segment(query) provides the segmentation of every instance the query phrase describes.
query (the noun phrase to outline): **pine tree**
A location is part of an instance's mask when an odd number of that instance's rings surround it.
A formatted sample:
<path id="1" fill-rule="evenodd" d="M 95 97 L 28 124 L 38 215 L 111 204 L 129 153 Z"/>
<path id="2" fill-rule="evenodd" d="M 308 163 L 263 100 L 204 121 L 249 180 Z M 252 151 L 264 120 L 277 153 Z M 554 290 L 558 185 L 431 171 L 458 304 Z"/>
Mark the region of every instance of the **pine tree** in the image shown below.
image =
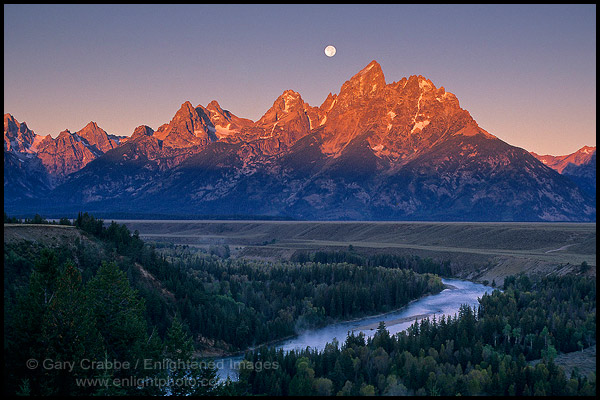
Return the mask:
<path id="1" fill-rule="evenodd" d="M 41 384 L 44 393 L 48 394 L 67 395 L 88 394 L 89 388 L 76 386 L 76 379 L 92 377 L 94 371 L 84 365 L 84 361 L 97 360 L 102 352 L 101 338 L 96 327 L 95 318 L 86 304 L 85 292 L 82 287 L 81 274 L 77 268 L 69 261 L 57 281 L 56 290 L 41 321 L 42 330 L 41 334 L 42 340 L 46 347 L 45 352 L 45 358 L 58 362 L 69 362 L 73 363 L 69 369 L 62 367 L 55 370 L 46 370 L 44 379 Z"/>
<path id="2" fill-rule="evenodd" d="M 96 389 L 94 393 L 95 396 L 123 396 L 127 394 L 126 390 L 116 383 L 115 378 L 115 372 L 114 368 L 107 368 L 103 369 L 99 369 L 97 377 L 100 383 Z M 105 359 L 108 360 L 108 356 L 105 351 Z"/>
<path id="3" fill-rule="evenodd" d="M 10 394 L 19 389 L 15 385 L 24 378 L 28 378 L 28 389 L 32 395 L 41 395 L 40 383 L 43 379 L 44 369 L 39 367 L 31 369 L 27 368 L 27 361 L 31 359 L 40 362 L 46 358 L 46 345 L 42 337 L 42 323 L 49 306 L 55 295 L 60 270 L 57 256 L 55 252 L 44 248 L 35 263 L 34 268 L 30 276 L 28 286 L 17 293 L 16 303 L 14 307 L 6 318 L 10 329 L 6 329 L 5 347 L 6 383 L 9 387 L 5 388 Z"/>
<path id="4" fill-rule="evenodd" d="M 213 394 L 218 391 L 217 378 L 217 369 L 211 361 L 201 360 L 194 356 L 194 348 L 193 341 L 187 331 L 186 325 L 182 322 L 180 318 L 176 315 L 166 335 L 163 355 L 168 362 L 169 367 L 170 394 L 178 396 L 193 395 L 208 395 Z"/>
<path id="5" fill-rule="evenodd" d="M 135 290 L 131 288 L 124 272 L 118 269 L 115 263 L 109 263 L 103 262 L 96 274 L 88 283 L 87 287 L 88 301 L 88 307 L 95 313 L 98 330 L 101 334 L 109 360 L 129 363 L 130 368 L 115 371 L 116 377 L 123 378 L 134 376 L 145 377 L 143 370 L 135 370 L 132 366 L 139 365 L 147 358 L 150 343 L 147 331 L 147 323 L 145 319 L 145 303 Z M 138 392 L 137 387 L 127 387 L 130 392 Z"/>

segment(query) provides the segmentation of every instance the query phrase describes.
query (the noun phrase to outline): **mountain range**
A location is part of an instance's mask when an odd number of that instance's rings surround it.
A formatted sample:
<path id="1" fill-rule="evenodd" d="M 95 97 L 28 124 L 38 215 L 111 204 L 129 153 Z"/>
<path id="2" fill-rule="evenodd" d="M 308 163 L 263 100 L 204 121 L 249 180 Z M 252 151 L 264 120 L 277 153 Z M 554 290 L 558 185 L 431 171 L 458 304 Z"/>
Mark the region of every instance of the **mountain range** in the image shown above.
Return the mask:
<path id="1" fill-rule="evenodd" d="M 548 155 L 539 155 L 533 152 L 530 153 L 548 166 L 554 169 L 563 175 L 568 177 L 579 185 L 586 193 L 595 198 L 596 194 L 596 147 L 585 146 L 575 152 L 567 155 L 558 156 Z"/>
<path id="2" fill-rule="evenodd" d="M 338 94 L 330 94 L 319 107 L 309 105 L 294 90 L 285 90 L 257 122 L 236 116 L 213 101 L 205 107 L 185 101 L 171 120 L 154 130 L 145 124 L 136 128 L 130 137 L 110 135 L 92 121 L 78 132 L 63 131 L 57 137 L 39 136 L 9 114 L 4 115 L 4 198 L 5 212 L 62 215 L 82 210 L 110 214 L 227 215 L 324 220 L 544 221 L 595 221 L 595 147 L 585 147 L 571 156 L 540 156 L 504 142 L 480 127 L 466 110 L 462 109 L 456 96 L 421 76 L 412 76 L 387 84 L 381 66 L 374 60 L 343 84 Z"/>

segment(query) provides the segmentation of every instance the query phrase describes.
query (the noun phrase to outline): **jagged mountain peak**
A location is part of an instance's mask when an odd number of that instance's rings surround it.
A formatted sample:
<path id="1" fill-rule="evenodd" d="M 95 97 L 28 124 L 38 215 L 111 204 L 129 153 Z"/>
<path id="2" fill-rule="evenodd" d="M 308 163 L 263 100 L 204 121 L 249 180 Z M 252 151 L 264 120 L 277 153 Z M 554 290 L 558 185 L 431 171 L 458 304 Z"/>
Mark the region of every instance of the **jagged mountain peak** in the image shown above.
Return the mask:
<path id="1" fill-rule="evenodd" d="M 317 108 L 309 106 L 297 91 L 287 89 L 274 102 L 272 107 L 254 124 L 254 127 L 248 131 L 252 132 L 247 136 L 249 140 L 268 140 L 258 144 L 263 152 L 271 154 L 283 151 L 291 146 L 299 139 L 309 134 L 313 124 L 317 124 L 319 118 Z"/>
<path id="2" fill-rule="evenodd" d="M 533 156 L 549 167 L 556 170 L 557 172 L 562 173 L 569 164 L 575 165 L 576 166 L 584 164 L 588 162 L 596 152 L 596 146 L 584 146 L 575 152 L 570 154 L 554 156 L 555 155 L 540 155 L 534 152 L 530 152 Z"/>
<path id="3" fill-rule="evenodd" d="M 5 127 L 6 127 L 8 123 L 18 124 L 18 123 L 14 117 L 14 116 L 9 113 L 5 113 L 4 116 L 4 123 Z"/>
<path id="4" fill-rule="evenodd" d="M 596 146 L 583 146 L 582 148 L 577 151 L 586 154 L 592 154 L 596 152 Z"/>
<path id="5" fill-rule="evenodd" d="M 26 122 L 19 123 L 14 116 L 7 112 L 4 116 L 4 129 L 5 135 L 7 132 L 22 133 L 33 132 L 27 126 Z"/>
<path id="6" fill-rule="evenodd" d="M 81 130 L 91 130 L 100 129 L 98 125 L 95 121 L 91 121 Z"/>
<path id="7" fill-rule="evenodd" d="M 419 84 L 420 88 L 436 89 L 435 85 L 432 82 L 432 81 L 425 77 L 421 75 L 410 75 L 407 80 L 409 82 L 416 82 Z"/>
<path id="8" fill-rule="evenodd" d="M 96 138 L 100 138 L 100 137 L 108 139 L 108 135 L 106 131 L 99 127 L 97 123 L 93 121 L 90 122 L 80 130 L 76 132 L 79 136 L 85 137 Z"/>
<path id="9" fill-rule="evenodd" d="M 274 103 L 273 106 L 285 112 L 295 111 L 300 108 L 303 108 L 304 102 L 300 94 L 293 90 L 288 89 L 283 92 Z"/>
<path id="10" fill-rule="evenodd" d="M 431 96 L 431 98 L 441 102 L 448 101 L 456 103 L 458 106 L 458 101 L 455 95 L 446 91 L 443 86 L 437 87 L 431 80 L 421 75 L 411 75 L 408 77 L 403 77 L 400 81 L 391 83 L 392 84 L 387 85 L 388 89 L 402 96 L 410 96 L 417 97 L 422 95 Z"/>
<path id="11" fill-rule="evenodd" d="M 199 109 L 203 114 L 203 107 L 199 106 L 195 108 L 190 101 L 185 101 L 177 111 L 169 124 L 171 126 L 184 123 L 190 122 L 199 123 L 202 119 L 201 113 L 199 113 Z"/>
<path id="12" fill-rule="evenodd" d="M 217 100 L 213 100 L 207 105 L 206 110 L 208 110 L 214 112 L 218 114 L 222 114 L 225 112 L 224 111 L 220 105 Z"/>
<path id="13" fill-rule="evenodd" d="M 199 117 L 197 111 L 192 105 L 190 101 L 185 101 L 176 112 L 175 114 L 169 123 L 161 125 L 155 133 L 158 139 L 163 140 L 170 133 L 176 128 L 182 125 L 193 124 L 194 121 L 198 121 Z"/>
<path id="14" fill-rule="evenodd" d="M 401 86 L 397 87 L 404 93 L 411 93 L 415 95 L 418 95 L 422 93 L 429 92 L 436 90 L 436 88 L 432 81 L 420 75 L 411 75 L 407 78 L 403 78 L 400 82 Z"/>
<path id="15" fill-rule="evenodd" d="M 223 109 L 219 103 L 215 100 L 212 100 L 207 106 L 206 108 L 202 108 L 203 112 L 207 115 L 212 125 L 211 130 L 214 129 L 214 132 L 218 140 L 236 141 L 239 140 L 239 134 L 242 129 L 254 126 L 254 122 L 248 119 L 238 117 L 227 110 Z"/>
<path id="16" fill-rule="evenodd" d="M 79 131 L 76 132 L 77 135 L 85 139 L 91 145 L 96 146 L 97 149 L 104 153 L 118 146 L 118 141 L 114 139 L 110 138 L 106 131 L 99 127 L 97 123 L 92 121 Z"/>
<path id="17" fill-rule="evenodd" d="M 478 127 L 467 111 L 460 108 L 458 101 L 454 95 L 445 91 L 443 87 L 438 88 L 431 80 L 421 75 L 404 76 L 400 81 L 387 84 L 380 65 L 373 61 L 342 85 L 339 96 L 329 95 L 319 109 L 322 116 L 320 122 L 324 133 L 321 149 L 325 154 L 339 157 L 349 144 L 365 136 L 369 146 L 375 153 L 377 157 L 397 163 L 424 151 L 448 134 L 458 134 L 464 136 L 482 135 L 488 138 L 494 137 Z"/>
<path id="18" fill-rule="evenodd" d="M 230 111 L 224 110 L 216 100 L 212 100 L 203 110 L 209 117 L 214 126 L 220 125 L 223 126 L 231 122 L 233 116 Z"/>
<path id="19" fill-rule="evenodd" d="M 372 60 L 372 61 L 355 75 L 352 79 L 363 76 L 382 76 L 383 78 L 383 72 L 381 66 L 376 60 Z"/>
<path id="20" fill-rule="evenodd" d="M 154 133 L 154 137 L 162 141 L 168 147 L 175 149 L 179 149 L 197 146 L 203 146 L 212 141 L 218 140 L 214 133 L 215 128 L 205 110 L 202 106 L 194 108 L 190 102 L 186 101 L 181 106 L 169 124 L 163 125 Z"/>
<path id="21" fill-rule="evenodd" d="M 4 113 L 4 148 L 6 151 L 29 152 L 34 143 L 38 137 L 32 130 L 30 130 L 25 122 L 19 123 L 10 113 Z"/>
<path id="22" fill-rule="evenodd" d="M 177 112 L 174 117 L 174 119 L 181 118 L 189 118 L 190 116 L 194 117 L 194 114 L 198 114 L 190 101 L 185 101 L 181 106 Z"/>
<path id="23" fill-rule="evenodd" d="M 586 145 L 577 150 L 573 155 L 575 155 L 576 161 L 575 159 L 573 163 L 583 163 L 588 161 L 593 155 L 596 151 L 596 147 L 594 146 L 588 146 Z"/>
<path id="24" fill-rule="evenodd" d="M 374 60 L 342 85 L 338 98 L 338 99 L 343 100 L 348 97 L 350 99 L 358 97 L 370 96 L 386 86 L 385 78 L 381 66 Z"/>
<path id="25" fill-rule="evenodd" d="M 293 90 L 288 89 L 283 92 L 274 102 L 271 108 L 257 121 L 257 125 L 262 126 L 273 124 L 285 118 L 290 114 L 301 112 L 308 106 L 303 100 L 300 94 Z"/>
<path id="26" fill-rule="evenodd" d="M 416 80 L 419 86 L 419 89 L 424 92 L 427 91 L 433 91 L 437 90 L 436 86 L 434 85 L 432 81 L 420 75 L 418 75 L 417 77 L 416 75 Z M 414 77 L 415 76 L 410 76 L 409 80 Z"/>
<path id="27" fill-rule="evenodd" d="M 322 110 L 326 112 L 330 110 L 334 102 L 337 98 L 337 94 L 332 94 L 331 91 L 323 102 L 319 107 Z"/>
<path id="28" fill-rule="evenodd" d="M 148 126 L 146 125 L 140 125 L 134 129 L 134 131 L 131 136 L 131 139 L 133 139 L 140 136 L 152 136 L 154 132 L 154 130 Z"/>

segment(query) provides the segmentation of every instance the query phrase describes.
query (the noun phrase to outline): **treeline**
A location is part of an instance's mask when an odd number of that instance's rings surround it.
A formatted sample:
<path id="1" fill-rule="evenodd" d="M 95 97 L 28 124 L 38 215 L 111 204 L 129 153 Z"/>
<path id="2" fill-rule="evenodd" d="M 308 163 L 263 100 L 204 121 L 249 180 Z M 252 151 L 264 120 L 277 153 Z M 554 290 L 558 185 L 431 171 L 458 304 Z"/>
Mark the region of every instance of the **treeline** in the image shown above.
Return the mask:
<path id="1" fill-rule="evenodd" d="M 217 214 L 180 214 L 141 213 L 125 212 L 95 212 L 97 218 L 105 219 L 151 220 L 254 220 L 277 221 L 295 221 L 296 219 L 290 216 L 284 215 L 277 216 L 267 215 L 231 214 L 215 215 Z M 11 221 L 7 221 L 7 215 L 5 211 L 5 223 L 33 223 L 25 221 L 40 220 L 46 221 L 44 223 L 56 223 L 49 221 L 37 214 L 32 218 L 25 217 L 25 218 L 10 217 Z"/>
<path id="2" fill-rule="evenodd" d="M 579 395 L 595 396 L 596 390 L 595 372 L 589 378 L 572 371 L 565 371 L 553 362 L 557 352 L 577 351 L 596 343 L 596 291 L 595 282 L 584 277 L 565 277 L 551 276 L 532 283 L 526 276 L 507 278 L 504 293 L 496 290 L 490 295 L 484 295 L 477 310 L 463 305 L 458 314 L 450 318 L 426 319 L 391 337 L 382 323 L 374 336 L 366 341 L 363 335 L 349 335 L 341 346 L 335 341 L 327 345 L 323 351 L 310 350 L 285 352 L 262 348 L 247 353 L 245 359 L 253 363 L 277 362 L 279 369 L 241 369 L 239 391 L 248 394 L 284 395 L 498 395 L 541 395 L 556 396 Z M 533 367 L 530 360 L 543 359 Z"/>
<path id="3" fill-rule="evenodd" d="M 387 268 L 402 269 L 409 269 L 418 273 L 430 273 L 445 277 L 453 276 L 449 261 L 439 262 L 433 260 L 429 258 L 424 258 L 417 256 L 403 256 L 388 254 L 360 255 L 354 249 L 351 244 L 347 251 L 322 251 L 310 252 L 300 251 L 293 254 L 291 261 L 302 263 L 310 262 L 321 263 L 348 263 L 368 267 L 379 266 Z"/>
<path id="4" fill-rule="evenodd" d="M 66 225 L 72 225 L 70 220 L 64 217 L 57 221 L 49 221 L 41 216 L 42 215 L 37 214 L 32 218 L 22 218 L 12 217 L 8 216 L 6 212 L 4 212 L 4 223 L 23 224 L 43 224 Z"/>

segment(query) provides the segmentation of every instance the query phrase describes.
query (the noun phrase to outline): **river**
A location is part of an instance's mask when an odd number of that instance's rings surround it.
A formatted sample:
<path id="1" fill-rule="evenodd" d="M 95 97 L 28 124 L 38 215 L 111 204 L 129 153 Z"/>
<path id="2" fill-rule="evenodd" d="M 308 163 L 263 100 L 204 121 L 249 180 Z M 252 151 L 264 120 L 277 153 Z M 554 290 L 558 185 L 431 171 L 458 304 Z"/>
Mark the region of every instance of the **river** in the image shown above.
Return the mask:
<path id="1" fill-rule="evenodd" d="M 273 345 L 277 349 L 283 348 L 285 352 L 294 349 L 304 349 L 309 346 L 314 349 L 323 350 L 326 344 L 331 342 L 336 337 L 341 346 L 344 342 L 348 334 L 351 330 L 356 334 L 363 332 L 366 337 L 371 337 L 375 333 L 380 321 L 384 321 L 389 332 L 393 335 L 406 329 L 417 320 L 427 317 L 431 318 L 435 315 L 438 319 L 441 315 L 452 316 L 458 313 L 461 304 L 467 304 L 471 307 L 478 304 L 478 298 L 482 297 L 484 293 L 491 293 L 494 288 L 463 280 L 442 278 L 442 282 L 450 287 L 437 294 L 426 296 L 414 301 L 402 309 L 388 313 L 371 316 L 344 322 L 335 323 L 322 328 L 306 331 L 293 338 L 284 340 Z M 242 355 L 214 359 L 217 368 L 219 377 L 222 381 L 229 376 L 233 381 L 238 379 L 236 367 L 243 358 Z"/>

